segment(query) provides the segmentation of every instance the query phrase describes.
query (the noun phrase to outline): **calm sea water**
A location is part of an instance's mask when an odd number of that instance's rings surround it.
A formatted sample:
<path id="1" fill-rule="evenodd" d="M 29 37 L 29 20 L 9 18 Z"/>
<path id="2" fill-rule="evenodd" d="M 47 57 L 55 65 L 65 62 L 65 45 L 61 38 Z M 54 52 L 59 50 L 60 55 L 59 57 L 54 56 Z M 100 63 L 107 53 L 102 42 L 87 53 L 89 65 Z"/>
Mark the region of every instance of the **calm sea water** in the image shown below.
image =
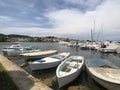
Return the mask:
<path id="1" fill-rule="evenodd" d="M 90 66 L 94 66 L 97 67 L 102 65 L 107 64 L 113 67 L 114 68 L 120 68 L 120 55 L 118 54 L 108 53 L 110 54 L 105 54 L 105 53 L 103 54 L 99 52 L 87 50 L 80 50 L 80 48 L 73 47 L 69 47 L 64 45 L 60 45 L 57 43 L 50 43 L 52 42 L 47 43 L 39 42 L 41 43 L 36 42 L 38 43 L 32 42 L 20 42 L 22 43 L 18 43 L 24 46 L 31 46 L 37 48 L 41 50 L 49 50 L 54 49 L 59 51 L 60 52 L 70 52 L 72 56 L 73 55 L 77 55 L 84 56 L 85 58 L 86 64 L 87 62 Z M 24 69 L 37 78 L 40 78 L 38 79 L 43 80 L 43 84 L 44 83 L 55 90 L 106 90 L 106 89 L 101 86 L 93 80 L 87 75 L 86 71 L 83 71 L 82 74 L 79 75 L 78 78 L 66 86 L 60 89 L 58 87 L 58 85 L 56 75 L 56 69 L 57 67 L 51 69 L 45 70 L 40 71 L 42 70 L 40 70 L 32 72 L 28 65 L 27 67 L 24 67 Z M 15 44 L 17 43 L 5 42 L 1 42 L 0 45 L 0 52 L 2 55 L 1 50 L 4 47 L 6 47 L 10 45 Z"/>

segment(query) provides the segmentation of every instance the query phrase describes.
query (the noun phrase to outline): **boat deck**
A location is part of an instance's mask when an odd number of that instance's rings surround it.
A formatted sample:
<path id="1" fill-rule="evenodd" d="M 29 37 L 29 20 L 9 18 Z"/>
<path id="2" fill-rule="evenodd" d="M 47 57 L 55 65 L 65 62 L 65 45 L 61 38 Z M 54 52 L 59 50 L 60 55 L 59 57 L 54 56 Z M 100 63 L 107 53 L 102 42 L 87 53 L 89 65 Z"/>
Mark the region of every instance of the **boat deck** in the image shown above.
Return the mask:
<path id="1" fill-rule="evenodd" d="M 99 68 L 93 67 L 89 67 L 89 71 L 93 73 L 92 74 L 95 76 L 97 76 L 97 77 L 110 82 L 120 84 L 120 69 L 104 68 Z"/>

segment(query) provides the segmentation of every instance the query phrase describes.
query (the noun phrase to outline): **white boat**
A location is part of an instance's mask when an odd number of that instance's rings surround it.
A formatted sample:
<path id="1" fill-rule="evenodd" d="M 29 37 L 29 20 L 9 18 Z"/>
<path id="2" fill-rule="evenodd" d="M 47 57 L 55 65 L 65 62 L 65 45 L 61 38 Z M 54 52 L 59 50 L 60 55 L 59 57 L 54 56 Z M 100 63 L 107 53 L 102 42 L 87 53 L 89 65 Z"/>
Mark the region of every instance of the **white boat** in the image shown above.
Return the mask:
<path id="1" fill-rule="evenodd" d="M 29 53 L 42 51 L 38 49 L 27 49 L 29 50 L 25 49 L 21 49 L 19 50 L 13 49 L 15 50 L 7 51 L 6 55 L 10 56 L 14 56 L 19 55 L 25 53 Z M 4 52 L 4 54 L 5 54 L 5 53 Z"/>
<path id="2" fill-rule="evenodd" d="M 112 43 L 110 44 L 104 48 L 100 48 L 100 51 L 104 53 L 116 53 L 116 51 L 119 46 L 118 44 Z"/>
<path id="3" fill-rule="evenodd" d="M 60 88 L 71 82 L 76 78 L 77 78 L 77 77 L 80 73 L 82 70 L 82 68 L 84 64 L 84 57 L 80 56 L 71 56 L 64 61 L 58 66 L 56 71 L 56 75 L 58 79 L 58 83 L 59 87 Z"/>
<path id="4" fill-rule="evenodd" d="M 31 49 L 30 45 L 29 47 L 24 47 L 19 44 L 15 44 L 17 45 L 12 45 L 8 47 L 3 48 L 3 49 L 1 50 L 6 51 L 10 49 L 24 49 L 22 48 L 27 49 Z"/>
<path id="5" fill-rule="evenodd" d="M 66 45 L 70 42 L 60 41 L 59 41 L 59 44 L 62 45 Z"/>
<path id="6" fill-rule="evenodd" d="M 119 55 L 120 53 L 120 46 L 119 46 L 116 51 Z"/>
<path id="7" fill-rule="evenodd" d="M 19 44 L 15 45 L 12 45 L 8 47 L 3 48 L 2 51 L 4 55 L 13 55 L 16 54 L 14 55 L 18 54 L 18 51 L 29 50 L 33 49 L 32 48 L 31 46 L 25 47 L 24 47 Z"/>
<path id="8" fill-rule="evenodd" d="M 90 47 L 86 44 L 81 44 L 80 49 L 83 50 L 90 50 Z"/>
<path id="9" fill-rule="evenodd" d="M 58 51 L 56 50 L 50 50 L 46 51 L 42 51 L 36 52 L 24 53 L 20 55 L 24 57 L 24 59 L 30 60 L 28 59 L 38 59 L 46 57 L 50 55 L 56 54 Z"/>
<path id="10" fill-rule="evenodd" d="M 88 73 L 97 83 L 101 84 L 101 85 L 109 90 L 115 90 L 113 89 L 118 90 L 120 89 L 120 68 L 108 60 L 104 59 L 96 58 L 92 58 L 87 60 L 86 58 L 86 69 Z"/>
<path id="11" fill-rule="evenodd" d="M 58 53 L 58 54 L 47 57 L 34 61 L 35 62 L 30 62 L 29 64 L 32 70 L 39 70 L 52 68 L 57 66 L 66 58 L 71 54 L 67 52 L 68 53 L 64 52 L 62 53 Z"/>
<path id="12" fill-rule="evenodd" d="M 95 81 L 100 84 L 104 87 L 108 89 L 109 90 L 115 90 L 113 89 L 117 90 L 120 90 L 120 69 L 115 69 L 107 67 L 90 67 L 86 65 L 87 70 L 88 72 Z"/>

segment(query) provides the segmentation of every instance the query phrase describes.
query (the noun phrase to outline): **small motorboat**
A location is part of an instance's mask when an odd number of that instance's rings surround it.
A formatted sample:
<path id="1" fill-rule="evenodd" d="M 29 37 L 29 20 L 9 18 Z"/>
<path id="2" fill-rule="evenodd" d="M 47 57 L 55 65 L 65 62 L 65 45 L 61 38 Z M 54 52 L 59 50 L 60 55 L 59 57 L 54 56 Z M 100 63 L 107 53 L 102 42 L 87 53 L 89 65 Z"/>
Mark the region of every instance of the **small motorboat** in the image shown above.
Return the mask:
<path id="1" fill-rule="evenodd" d="M 63 60 L 69 56 L 71 54 L 68 52 L 64 52 L 62 53 L 58 53 L 58 54 L 47 57 L 43 58 L 39 60 L 34 60 L 36 61 L 32 62 L 29 63 L 32 70 L 38 70 L 47 69 L 55 67 L 60 64 Z"/>
<path id="2" fill-rule="evenodd" d="M 12 45 L 8 47 L 6 47 L 2 49 L 3 55 L 9 55 L 7 56 L 13 55 L 17 55 L 21 54 L 25 51 L 33 50 L 32 49 L 32 47 L 30 46 L 25 47 L 20 45 L 21 44 L 15 44 L 17 45 Z"/>

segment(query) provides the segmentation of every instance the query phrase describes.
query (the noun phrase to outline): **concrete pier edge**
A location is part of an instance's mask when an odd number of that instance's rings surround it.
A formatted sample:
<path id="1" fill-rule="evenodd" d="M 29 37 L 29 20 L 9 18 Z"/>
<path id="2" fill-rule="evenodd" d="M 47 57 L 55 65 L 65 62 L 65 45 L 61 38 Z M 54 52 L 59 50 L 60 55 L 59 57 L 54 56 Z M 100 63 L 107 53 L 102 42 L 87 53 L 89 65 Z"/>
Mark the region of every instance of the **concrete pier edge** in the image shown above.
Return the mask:
<path id="1" fill-rule="evenodd" d="M 0 62 L 6 70 L 7 71 L 9 75 L 12 79 L 16 85 L 17 85 L 20 90 L 53 90 L 46 85 L 42 83 L 43 82 L 38 79 L 34 77 L 28 73 L 23 69 L 18 66 L 9 60 L 5 57 L 1 55 L 0 56 Z"/>

